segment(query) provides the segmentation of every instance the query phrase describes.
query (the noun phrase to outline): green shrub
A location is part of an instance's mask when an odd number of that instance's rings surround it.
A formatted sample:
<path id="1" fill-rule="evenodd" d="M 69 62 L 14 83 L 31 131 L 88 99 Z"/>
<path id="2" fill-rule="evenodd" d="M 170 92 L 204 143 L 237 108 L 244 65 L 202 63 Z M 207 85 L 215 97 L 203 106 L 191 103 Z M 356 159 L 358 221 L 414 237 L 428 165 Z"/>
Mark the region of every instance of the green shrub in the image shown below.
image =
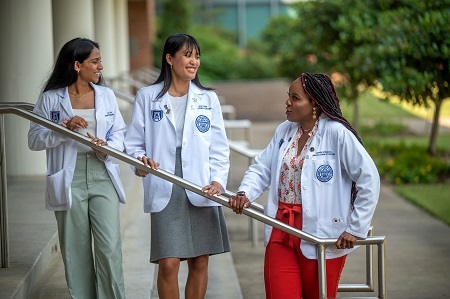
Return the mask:
<path id="1" fill-rule="evenodd" d="M 362 126 L 361 130 L 361 134 L 364 136 L 370 135 L 381 136 L 389 136 L 403 134 L 407 133 L 408 127 L 403 124 L 393 123 L 379 122 L 372 126 Z"/>
<path id="2" fill-rule="evenodd" d="M 450 164 L 444 159 L 440 157 L 433 157 L 429 155 L 423 147 L 415 146 L 407 146 L 403 143 L 393 144 L 381 144 L 373 142 L 365 145 L 377 165 L 381 177 L 395 184 L 421 184 L 436 183 L 441 181 L 450 175 Z"/>

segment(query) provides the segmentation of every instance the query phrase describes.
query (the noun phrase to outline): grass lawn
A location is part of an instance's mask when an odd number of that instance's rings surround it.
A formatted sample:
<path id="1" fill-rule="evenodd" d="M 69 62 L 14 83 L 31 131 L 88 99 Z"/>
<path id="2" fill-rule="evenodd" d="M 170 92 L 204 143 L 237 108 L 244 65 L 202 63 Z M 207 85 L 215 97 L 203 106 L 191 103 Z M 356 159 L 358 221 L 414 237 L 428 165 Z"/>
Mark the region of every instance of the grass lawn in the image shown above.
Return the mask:
<path id="1" fill-rule="evenodd" d="M 423 209 L 437 218 L 450 225 L 450 201 L 449 190 L 450 192 L 449 184 L 428 184 L 426 185 L 396 185 L 392 187 L 394 191 Z"/>
<path id="2" fill-rule="evenodd" d="M 365 94 L 360 98 L 359 105 L 359 115 L 361 124 L 370 123 L 402 123 L 402 120 L 412 118 L 431 119 L 433 113 L 433 109 L 428 109 L 415 107 L 401 103 L 391 103 L 380 100 L 370 94 Z M 450 183 L 442 184 L 412 185 L 414 184 L 392 186 L 393 190 L 400 195 L 437 218 L 450 225 Z M 427 147 L 429 140 L 429 136 L 410 136 L 364 137 L 365 141 L 372 138 L 371 142 L 390 143 L 398 143 L 402 142 L 408 145 L 417 145 Z M 437 149 L 443 151 L 450 152 L 450 134 L 439 133 L 437 141 Z M 347 102 L 342 102 L 341 106 L 344 116 L 352 123 L 353 106 Z M 450 100 L 447 100 L 443 105 L 441 112 L 441 117 L 450 117 Z"/>
<path id="3" fill-rule="evenodd" d="M 415 117 L 430 121 L 432 120 L 434 109 L 434 107 L 428 108 L 414 106 L 405 102 L 401 102 L 394 100 L 391 102 L 379 100 L 379 99 L 369 93 L 366 93 L 361 96 L 359 100 L 360 110 L 360 120 L 363 121 L 368 119 L 378 121 L 399 122 L 405 118 Z M 353 105 L 347 101 L 341 101 L 341 108 L 344 116 L 351 122 L 353 114 Z M 440 115 L 441 117 L 450 118 L 450 100 L 445 100 L 442 105 Z"/>
<path id="4" fill-rule="evenodd" d="M 405 118 L 415 117 L 414 115 L 398 106 L 399 105 L 394 105 L 386 101 L 382 101 L 376 98 L 370 94 L 366 93 L 367 94 L 363 94 L 359 100 L 359 116 L 361 123 L 365 123 L 367 121 L 375 121 L 379 122 L 383 121 L 392 122 L 394 121 L 399 122 Z M 346 101 L 341 101 L 341 108 L 344 116 L 352 123 L 353 111 L 353 104 Z"/>
<path id="5" fill-rule="evenodd" d="M 393 101 L 393 104 L 421 118 L 431 121 L 433 116 L 434 111 L 434 107 L 426 108 L 422 107 L 414 106 L 405 102 Z M 443 117 L 450 117 L 450 100 L 445 100 L 447 101 L 444 101 L 441 107 L 440 116 Z"/>

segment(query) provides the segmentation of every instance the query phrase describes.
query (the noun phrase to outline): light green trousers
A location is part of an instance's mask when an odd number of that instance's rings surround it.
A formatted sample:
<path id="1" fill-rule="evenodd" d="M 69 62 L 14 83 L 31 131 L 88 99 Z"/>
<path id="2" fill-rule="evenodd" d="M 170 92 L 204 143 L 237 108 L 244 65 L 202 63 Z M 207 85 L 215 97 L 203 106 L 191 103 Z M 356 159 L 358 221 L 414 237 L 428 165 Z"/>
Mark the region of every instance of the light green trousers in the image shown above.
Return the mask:
<path id="1" fill-rule="evenodd" d="M 96 158 L 95 153 L 78 153 L 76 167 L 71 187 L 72 191 L 72 206 L 70 210 L 66 211 L 55 212 L 58 228 L 60 246 L 65 267 L 65 274 L 68 287 L 71 298 L 78 299 L 110 299 L 125 298 L 123 274 L 119 214 L 119 197 L 109 177 L 104 163 Z"/>

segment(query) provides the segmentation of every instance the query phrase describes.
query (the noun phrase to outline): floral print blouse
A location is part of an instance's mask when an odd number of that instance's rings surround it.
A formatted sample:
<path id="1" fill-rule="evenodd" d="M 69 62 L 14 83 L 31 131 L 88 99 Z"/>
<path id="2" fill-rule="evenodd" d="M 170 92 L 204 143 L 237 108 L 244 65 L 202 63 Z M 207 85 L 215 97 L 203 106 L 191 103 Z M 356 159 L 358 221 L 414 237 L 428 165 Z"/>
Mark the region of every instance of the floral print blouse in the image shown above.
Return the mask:
<path id="1" fill-rule="evenodd" d="M 278 196 L 279 202 L 282 202 L 292 204 L 302 204 L 301 189 L 301 177 L 302 169 L 307 150 L 309 147 L 317 130 L 318 124 L 318 120 L 317 120 L 312 130 L 308 133 L 309 137 L 306 143 L 302 149 L 299 155 L 297 155 L 297 150 L 299 140 L 303 133 L 300 125 L 293 138 L 294 140 L 286 151 L 282 161 L 280 177 L 280 181 L 278 187 Z"/>

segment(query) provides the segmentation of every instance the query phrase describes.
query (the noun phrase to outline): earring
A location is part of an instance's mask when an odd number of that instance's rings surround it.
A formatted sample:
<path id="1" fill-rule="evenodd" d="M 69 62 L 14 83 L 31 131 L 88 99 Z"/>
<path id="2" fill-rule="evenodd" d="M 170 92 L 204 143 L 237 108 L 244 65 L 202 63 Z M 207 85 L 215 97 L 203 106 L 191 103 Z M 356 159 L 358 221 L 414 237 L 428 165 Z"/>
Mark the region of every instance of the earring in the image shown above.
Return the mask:
<path id="1" fill-rule="evenodd" d="M 316 113 L 316 107 L 313 107 L 313 114 L 312 118 L 315 119 L 317 118 Z"/>

